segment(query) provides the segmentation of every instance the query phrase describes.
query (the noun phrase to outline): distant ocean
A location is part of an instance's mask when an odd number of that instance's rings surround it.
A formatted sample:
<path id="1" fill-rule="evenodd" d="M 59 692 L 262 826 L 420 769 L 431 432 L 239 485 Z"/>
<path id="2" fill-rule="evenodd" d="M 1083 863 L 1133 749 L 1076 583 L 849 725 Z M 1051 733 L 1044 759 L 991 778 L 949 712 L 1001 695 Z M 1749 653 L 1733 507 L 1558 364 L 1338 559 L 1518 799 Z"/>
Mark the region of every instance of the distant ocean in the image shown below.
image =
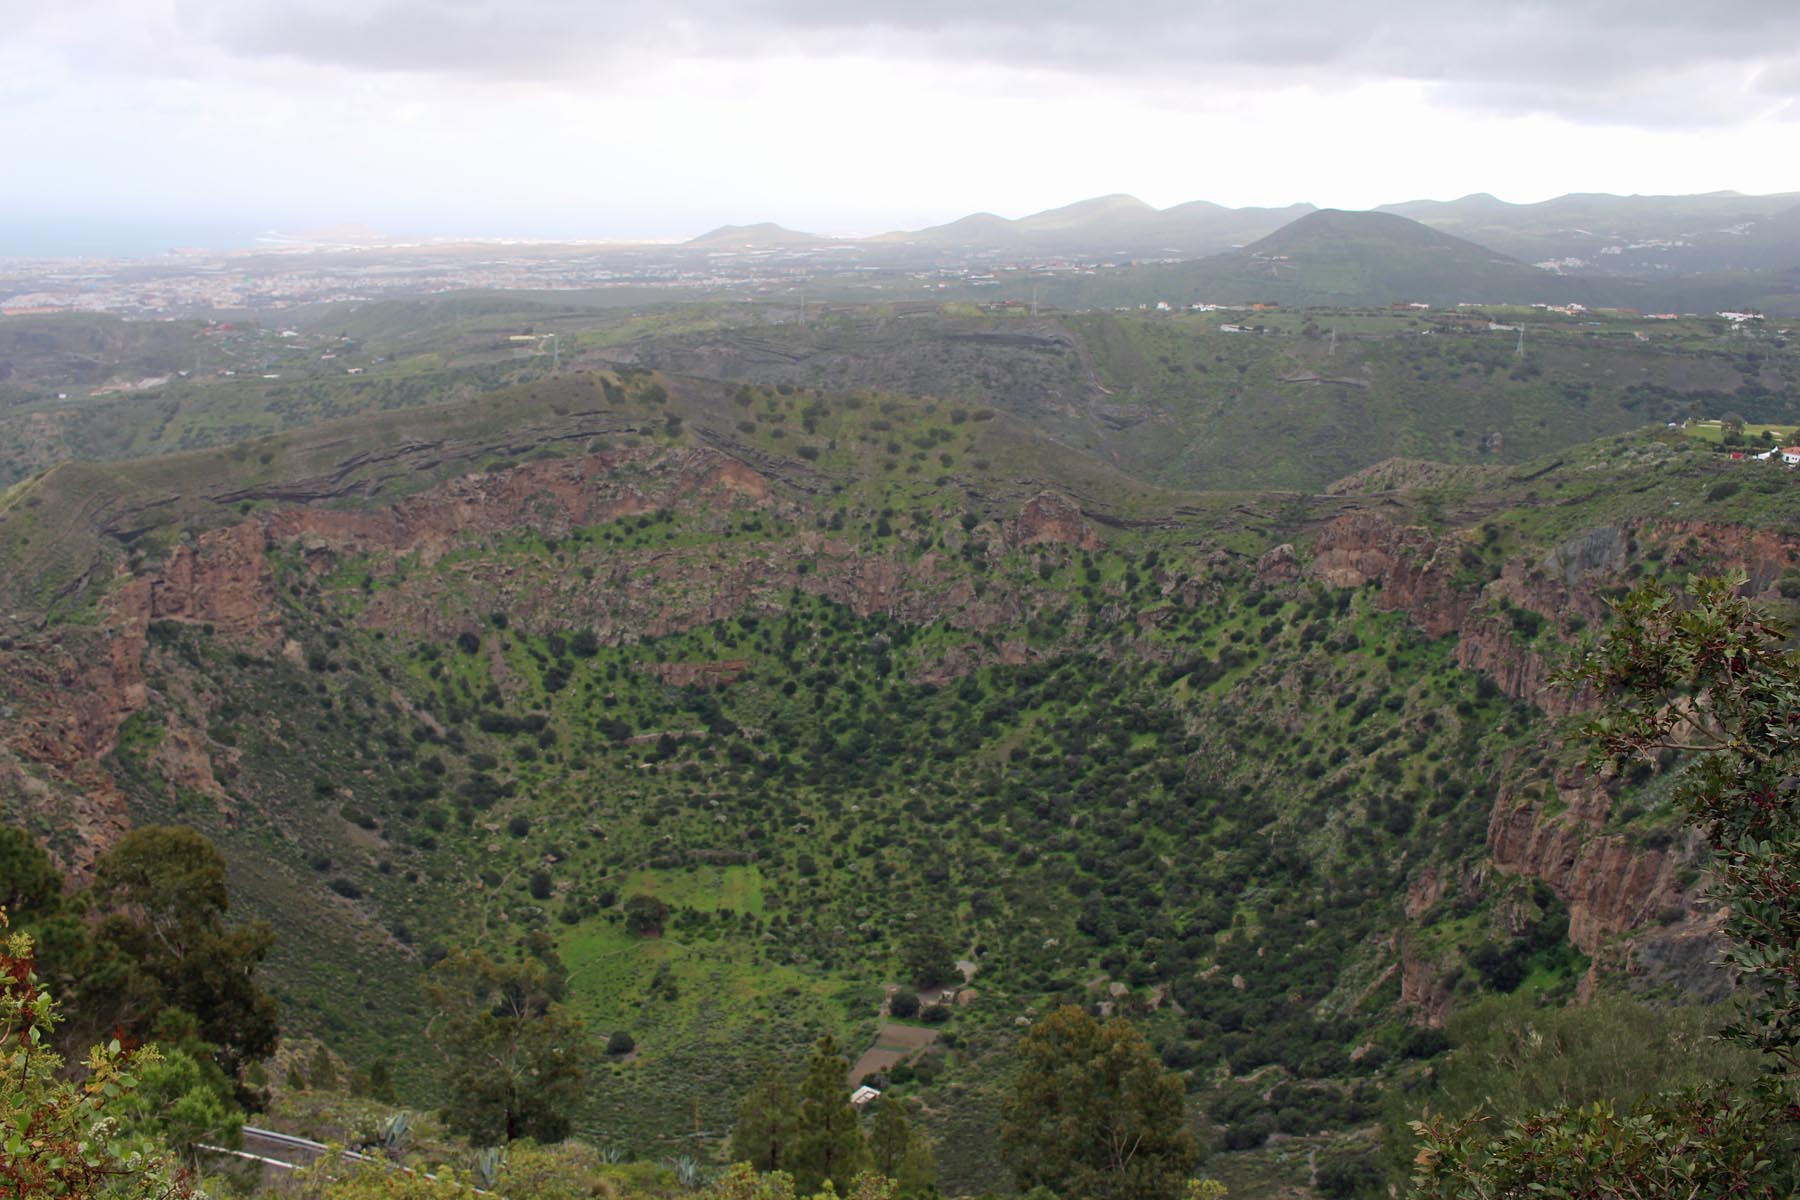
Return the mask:
<path id="1" fill-rule="evenodd" d="M 269 234 L 269 226 L 256 227 L 212 221 L 112 221 L 75 218 L 22 219 L 0 216 L 0 258 L 155 257 L 177 249 L 236 249 L 252 247 Z"/>

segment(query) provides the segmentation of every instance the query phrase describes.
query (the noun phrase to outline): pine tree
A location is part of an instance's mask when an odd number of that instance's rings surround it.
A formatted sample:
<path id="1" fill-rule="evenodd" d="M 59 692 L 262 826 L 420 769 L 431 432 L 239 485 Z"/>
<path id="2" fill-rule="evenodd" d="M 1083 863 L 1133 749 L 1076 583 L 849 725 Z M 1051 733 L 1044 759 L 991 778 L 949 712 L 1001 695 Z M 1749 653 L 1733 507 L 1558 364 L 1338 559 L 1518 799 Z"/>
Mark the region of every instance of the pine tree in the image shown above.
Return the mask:
<path id="1" fill-rule="evenodd" d="M 869 1136 L 869 1144 L 875 1170 L 886 1177 L 896 1178 L 912 1137 L 913 1131 L 898 1100 L 884 1099 L 877 1103 Z"/>
<path id="2" fill-rule="evenodd" d="M 801 1087 L 797 1123 L 790 1153 L 784 1157 L 783 1168 L 791 1172 L 800 1191 L 807 1193 L 819 1191 L 828 1180 L 842 1195 L 856 1175 L 869 1167 L 869 1150 L 862 1136 L 857 1113 L 849 1103 L 847 1082 L 848 1064 L 832 1035 L 826 1034 L 815 1046 Z"/>
<path id="3" fill-rule="evenodd" d="M 903 1200 L 924 1200 L 937 1195 L 937 1165 L 930 1141 L 922 1128 L 912 1126 L 907 1146 L 894 1177 L 897 1187 L 897 1195 Z"/>
<path id="4" fill-rule="evenodd" d="M 936 1164 L 929 1138 L 923 1129 L 908 1118 L 904 1102 L 891 1098 L 883 1098 L 877 1105 L 868 1139 L 874 1170 L 895 1183 L 896 1195 L 906 1200 L 934 1196 L 936 1192 Z"/>
<path id="5" fill-rule="evenodd" d="M 797 1099 L 790 1081 L 772 1064 L 741 1103 L 737 1121 L 733 1128 L 729 1144 L 729 1158 L 734 1163 L 747 1163 L 761 1173 L 784 1169 L 797 1122 Z"/>

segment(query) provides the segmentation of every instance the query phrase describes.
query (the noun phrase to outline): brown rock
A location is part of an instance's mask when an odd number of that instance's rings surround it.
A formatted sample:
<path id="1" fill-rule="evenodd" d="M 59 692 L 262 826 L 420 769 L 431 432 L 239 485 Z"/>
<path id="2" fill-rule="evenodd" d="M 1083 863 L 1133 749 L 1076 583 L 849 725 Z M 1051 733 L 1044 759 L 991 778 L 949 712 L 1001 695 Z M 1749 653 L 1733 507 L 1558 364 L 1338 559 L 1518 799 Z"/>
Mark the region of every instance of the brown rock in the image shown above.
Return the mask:
<path id="1" fill-rule="evenodd" d="M 1401 966 L 1401 1004 L 1413 1011 L 1415 1023 L 1434 1028 L 1442 1027 L 1447 1019 L 1451 1008 L 1451 992 L 1444 968 L 1434 961 L 1415 957 L 1410 948 L 1403 950 Z"/>
<path id="2" fill-rule="evenodd" d="M 1052 491 L 1043 491 L 1026 503 L 1013 527 L 1012 544 L 1021 547 L 1048 543 L 1065 544 L 1088 550 L 1097 550 L 1103 544 L 1086 522 L 1078 506 L 1068 498 Z"/>
<path id="3" fill-rule="evenodd" d="M 1558 777 L 1555 788 L 1562 811 L 1551 813 L 1542 799 L 1518 799 L 1504 792 L 1495 800 L 1486 841 L 1495 867 L 1504 873 L 1542 879 L 1570 907 L 1569 941 L 1587 954 L 1595 953 L 1609 937 L 1642 926 L 1663 910 L 1682 905 L 1683 893 L 1678 877 L 1689 856 L 1674 849 L 1637 848 L 1618 835 L 1600 833 L 1612 803 L 1605 783 L 1578 769 Z"/>
<path id="4" fill-rule="evenodd" d="M 1263 587 L 1292 581 L 1300 578 L 1300 567 L 1293 545 L 1284 542 L 1264 553 L 1258 560 L 1255 571 L 1255 581 Z"/>
<path id="5" fill-rule="evenodd" d="M 749 662 L 745 659 L 692 663 L 651 663 L 642 665 L 644 670 L 658 677 L 663 683 L 673 686 L 728 684 L 736 681 L 748 667 Z"/>

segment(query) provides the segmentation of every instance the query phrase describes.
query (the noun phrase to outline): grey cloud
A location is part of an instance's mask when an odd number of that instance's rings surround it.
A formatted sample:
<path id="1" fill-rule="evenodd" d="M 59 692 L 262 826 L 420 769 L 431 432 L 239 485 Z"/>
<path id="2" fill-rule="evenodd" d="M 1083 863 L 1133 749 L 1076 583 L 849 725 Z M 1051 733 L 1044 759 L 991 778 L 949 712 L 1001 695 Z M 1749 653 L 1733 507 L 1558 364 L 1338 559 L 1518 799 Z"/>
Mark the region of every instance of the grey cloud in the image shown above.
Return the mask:
<path id="1" fill-rule="evenodd" d="M 1548 112 L 1575 119 L 1658 126 L 1716 124 L 1791 105 L 1800 70 L 1800 5 L 1788 0 L 1742 0 L 1723 15 L 1688 0 L 1520 0 L 1484 5 L 1289 0 L 1280 6 L 1217 0 L 990 0 L 977 6 L 962 0 L 677 0 L 664 4 L 545 0 L 177 0 L 187 30 L 237 56 L 282 56 L 360 70 L 403 71 L 507 79 L 588 77 L 667 53 L 750 59 L 781 52 L 916 55 L 967 65 L 1038 68 L 1130 83 L 1186 81 L 1202 86 L 1340 85 L 1390 78 L 1426 83 L 1443 102 L 1497 112 Z"/>

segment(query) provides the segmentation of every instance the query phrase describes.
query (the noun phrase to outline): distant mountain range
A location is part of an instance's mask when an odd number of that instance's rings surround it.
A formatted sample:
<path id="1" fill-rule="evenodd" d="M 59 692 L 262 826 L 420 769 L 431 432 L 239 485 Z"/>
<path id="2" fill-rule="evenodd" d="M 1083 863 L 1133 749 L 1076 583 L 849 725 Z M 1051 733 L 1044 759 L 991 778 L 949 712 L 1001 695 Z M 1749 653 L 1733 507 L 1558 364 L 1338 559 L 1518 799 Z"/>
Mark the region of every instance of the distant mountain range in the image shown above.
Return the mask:
<path id="1" fill-rule="evenodd" d="M 1317 209 L 1309 203 L 1279 208 L 1230 208 L 1199 200 L 1159 210 L 1130 195 L 1116 194 L 1087 200 L 1013 220 L 987 212 L 974 213 L 946 224 L 913 231 L 897 231 L 862 239 L 833 239 L 789 230 L 772 223 L 720 227 L 687 243 L 698 248 L 749 250 L 790 249 L 810 242 L 821 246 L 849 241 L 861 246 L 905 252 L 988 251 L 1052 255 L 1201 256 L 1254 241 Z"/>
<path id="2" fill-rule="evenodd" d="M 1800 192 L 1758 196 L 1719 192 L 1687 196 L 1628 196 L 1572 194 L 1534 204 L 1512 204 L 1483 193 L 1448 201 L 1416 200 L 1382 206 L 1373 213 L 1403 219 L 1515 260 L 1515 264 L 1565 275 L 1650 278 L 1800 268 Z M 1115 193 L 1011 220 L 982 211 L 942 225 L 860 239 L 836 239 L 788 230 L 771 223 L 720 228 L 688 243 L 694 247 L 746 251 L 791 250 L 808 246 L 855 245 L 866 250 L 926 256 L 948 252 L 1102 259 L 1200 258 L 1248 246 L 1321 211 L 1309 203 L 1277 208 L 1230 208 L 1199 200 L 1159 210 L 1132 196 Z M 1351 227 L 1340 218 L 1310 228 L 1307 237 Z M 1355 224 L 1359 238 L 1376 226 Z"/>
<path id="3" fill-rule="evenodd" d="M 1534 204 L 1510 204 L 1483 193 L 1448 202 L 1414 201 L 1384 206 L 1379 210 L 1412 219 L 1533 263 L 1549 263 L 1568 274 L 1641 275 L 1771 269 L 1800 265 L 1800 192 L 1750 197 L 1733 191 L 1685 196 L 1618 196 L 1603 194 L 1572 194 Z"/>

